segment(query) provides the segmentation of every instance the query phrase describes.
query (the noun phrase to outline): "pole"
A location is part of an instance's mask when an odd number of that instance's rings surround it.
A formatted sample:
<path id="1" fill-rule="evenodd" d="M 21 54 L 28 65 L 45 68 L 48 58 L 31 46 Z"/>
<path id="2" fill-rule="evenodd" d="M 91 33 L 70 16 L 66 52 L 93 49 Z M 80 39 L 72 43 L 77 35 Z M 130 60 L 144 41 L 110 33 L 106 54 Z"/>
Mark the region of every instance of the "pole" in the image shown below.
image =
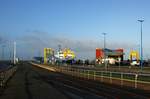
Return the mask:
<path id="1" fill-rule="evenodd" d="M 106 45 L 106 33 L 102 33 L 104 36 L 104 49 L 103 47 L 104 53 L 104 61 L 105 69 L 107 69 L 106 58 L 106 51 L 105 53 Z"/>
<path id="2" fill-rule="evenodd" d="M 2 60 L 6 60 L 4 58 L 4 49 L 5 45 L 2 45 Z"/>
<path id="3" fill-rule="evenodd" d="M 123 86 L 123 73 L 121 73 L 121 86 Z"/>
<path id="4" fill-rule="evenodd" d="M 119 69 L 120 71 L 120 66 L 121 58 L 119 57 L 118 61 L 119 59 Z"/>
<path id="5" fill-rule="evenodd" d="M 143 67 L 143 51 L 142 38 L 142 21 L 141 24 L 141 71 Z"/>
<path id="6" fill-rule="evenodd" d="M 135 74 L 135 88 L 137 88 L 137 82 L 138 74 Z"/>
<path id="7" fill-rule="evenodd" d="M 16 42 L 14 42 L 14 64 L 16 64 Z"/>
<path id="8" fill-rule="evenodd" d="M 143 41 L 142 40 L 143 40 L 142 31 L 142 26 L 143 24 L 142 23 L 145 21 L 143 20 L 137 20 L 141 23 L 141 51 L 140 49 L 141 53 L 140 51 L 141 57 L 140 58 L 141 62 L 140 60 L 141 71 L 143 68 L 143 44 L 142 46 Z"/>

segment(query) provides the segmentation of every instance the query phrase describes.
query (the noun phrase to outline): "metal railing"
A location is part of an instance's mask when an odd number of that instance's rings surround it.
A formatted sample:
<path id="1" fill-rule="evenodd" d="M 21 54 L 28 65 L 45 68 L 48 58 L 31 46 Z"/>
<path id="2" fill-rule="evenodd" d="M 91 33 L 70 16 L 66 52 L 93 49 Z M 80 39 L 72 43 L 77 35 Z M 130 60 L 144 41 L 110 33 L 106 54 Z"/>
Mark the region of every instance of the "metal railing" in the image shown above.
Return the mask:
<path id="1" fill-rule="evenodd" d="M 85 79 L 92 80 L 96 80 L 102 82 L 113 84 L 124 86 L 128 86 L 130 87 L 142 89 L 146 90 L 150 90 L 150 74 L 133 73 L 117 72 L 105 71 L 89 70 L 84 69 L 74 68 L 67 66 L 54 66 L 52 67 L 56 69 L 56 71 L 66 74 L 74 76 Z"/>
<path id="2" fill-rule="evenodd" d="M 8 68 L 5 70 L 0 71 L 0 87 L 4 87 L 9 78 L 12 77 L 12 76 L 17 69 L 17 66 L 13 66 L 13 67 Z"/>
<path id="3" fill-rule="evenodd" d="M 137 89 L 147 90 L 150 91 L 150 73 L 148 74 L 141 73 L 135 72 L 134 73 L 128 72 L 130 73 L 124 72 L 116 72 L 112 71 L 98 70 L 93 70 L 81 68 L 76 68 L 69 66 L 58 66 L 54 65 L 48 66 L 50 65 L 45 65 L 32 63 L 30 64 L 35 65 L 39 67 L 54 71 L 54 72 L 58 72 L 73 76 L 73 77 L 77 77 L 82 79 L 91 80 L 99 81 L 104 83 L 108 83 L 121 86 L 121 87 L 126 86 L 131 87 Z"/>

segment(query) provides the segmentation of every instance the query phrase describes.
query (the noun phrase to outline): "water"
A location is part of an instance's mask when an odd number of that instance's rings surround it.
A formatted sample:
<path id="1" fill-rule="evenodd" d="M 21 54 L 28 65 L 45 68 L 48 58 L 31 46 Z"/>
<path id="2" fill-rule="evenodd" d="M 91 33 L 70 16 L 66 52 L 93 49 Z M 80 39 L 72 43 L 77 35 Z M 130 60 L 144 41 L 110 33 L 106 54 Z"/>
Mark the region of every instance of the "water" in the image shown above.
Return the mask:
<path id="1" fill-rule="evenodd" d="M 11 66 L 11 62 L 9 61 L 0 61 L 0 70 L 3 70 Z"/>

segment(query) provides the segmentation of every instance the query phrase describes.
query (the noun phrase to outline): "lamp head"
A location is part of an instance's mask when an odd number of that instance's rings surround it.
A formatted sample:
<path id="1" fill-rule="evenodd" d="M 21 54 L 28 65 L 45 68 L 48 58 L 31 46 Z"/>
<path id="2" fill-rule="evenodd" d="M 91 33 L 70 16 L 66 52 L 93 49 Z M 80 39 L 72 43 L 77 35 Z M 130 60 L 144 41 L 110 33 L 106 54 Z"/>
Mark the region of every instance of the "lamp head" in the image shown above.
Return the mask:
<path id="1" fill-rule="evenodd" d="M 144 21 L 143 19 L 141 19 L 137 21 L 141 22 L 145 22 Z"/>

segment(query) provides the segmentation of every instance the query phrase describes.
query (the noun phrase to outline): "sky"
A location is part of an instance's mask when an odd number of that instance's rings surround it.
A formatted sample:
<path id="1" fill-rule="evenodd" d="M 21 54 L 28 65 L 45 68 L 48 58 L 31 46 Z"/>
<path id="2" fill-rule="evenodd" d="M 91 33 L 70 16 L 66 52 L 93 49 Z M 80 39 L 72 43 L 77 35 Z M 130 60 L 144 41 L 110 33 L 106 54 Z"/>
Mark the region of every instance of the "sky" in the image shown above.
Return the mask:
<path id="1" fill-rule="evenodd" d="M 63 48 L 68 47 L 75 51 L 78 58 L 87 59 L 95 59 L 95 48 L 103 48 L 103 37 L 102 33 L 107 33 L 106 38 L 106 47 L 112 49 L 123 48 L 125 52 L 125 57 L 128 58 L 129 52 L 131 50 L 140 50 L 140 23 L 136 20 L 140 19 L 144 19 L 143 28 L 143 43 L 144 57 L 145 59 L 150 58 L 150 54 L 149 49 L 150 51 L 149 41 L 150 43 L 149 35 L 150 27 L 149 29 L 150 23 L 150 5 L 149 7 L 150 1 L 148 0 L 0 0 L 0 47 L 1 45 L 0 54 L 0 58 L 2 58 L 2 53 L 3 45 L 5 45 L 5 49 L 4 54 L 6 58 L 11 57 L 10 53 L 12 53 L 13 41 L 16 41 L 17 45 L 17 56 L 26 59 L 30 58 L 37 55 L 42 55 L 42 51 L 44 47 L 50 47 L 56 49 L 57 51 L 59 43 Z"/>

